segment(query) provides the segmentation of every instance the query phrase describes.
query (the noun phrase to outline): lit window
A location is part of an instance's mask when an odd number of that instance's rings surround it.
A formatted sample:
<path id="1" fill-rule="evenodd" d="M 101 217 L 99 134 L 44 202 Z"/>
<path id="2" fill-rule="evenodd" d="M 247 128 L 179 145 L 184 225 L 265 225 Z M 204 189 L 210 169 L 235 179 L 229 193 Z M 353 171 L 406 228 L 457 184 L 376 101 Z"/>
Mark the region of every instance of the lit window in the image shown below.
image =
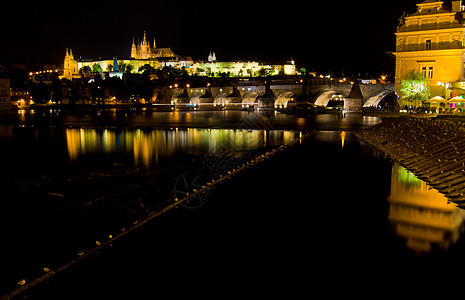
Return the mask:
<path id="1" fill-rule="evenodd" d="M 433 66 L 429 66 L 428 69 L 427 78 L 433 78 Z"/>
<path id="2" fill-rule="evenodd" d="M 421 68 L 421 72 L 424 77 L 427 77 L 427 68 L 428 67 L 424 66 Z"/>

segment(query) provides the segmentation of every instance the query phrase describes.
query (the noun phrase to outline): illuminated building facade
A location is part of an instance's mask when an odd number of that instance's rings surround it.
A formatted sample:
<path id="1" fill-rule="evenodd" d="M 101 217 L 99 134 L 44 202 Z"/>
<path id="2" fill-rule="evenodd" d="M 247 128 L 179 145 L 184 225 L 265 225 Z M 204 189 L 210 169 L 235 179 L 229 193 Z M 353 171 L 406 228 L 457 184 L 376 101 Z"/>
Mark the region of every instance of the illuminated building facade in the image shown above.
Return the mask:
<path id="1" fill-rule="evenodd" d="M 277 75 L 281 73 L 288 75 L 296 75 L 296 69 L 295 64 L 292 59 L 288 64 L 282 65 L 264 64 L 260 62 L 237 62 L 217 61 L 215 52 L 209 54 L 207 62 L 195 62 L 190 69 L 190 73 L 202 76 L 221 76 L 221 74 L 227 74 L 232 77 L 253 77 L 263 75 Z"/>
<path id="2" fill-rule="evenodd" d="M 77 61 L 75 60 L 73 55 L 72 50 L 67 48 L 66 50 L 66 54 L 64 60 L 63 77 L 69 80 L 71 80 L 74 78 L 78 78 L 79 76 L 79 69 Z"/>
<path id="3" fill-rule="evenodd" d="M 185 68 L 191 75 L 210 76 L 220 76 L 227 73 L 229 76 L 250 77 L 269 75 L 277 75 L 281 73 L 287 75 L 295 75 L 296 71 L 295 62 L 291 59 L 287 64 L 279 65 L 264 64 L 259 62 L 224 62 L 218 61 L 214 52 L 209 54 L 207 62 L 193 62 L 192 58 L 188 57 L 181 57 L 177 55 L 169 48 L 157 48 L 155 38 L 152 47 L 148 41 L 145 31 L 142 41 L 136 44 L 134 38 L 131 47 L 130 58 L 120 59 L 75 59 L 71 49 L 67 49 L 64 61 L 64 68 L 62 77 L 70 80 L 80 77 L 79 70 L 87 66 L 90 73 L 107 73 L 110 77 L 115 74 L 114 66 L 119 65 L 119 74 L 128 72 L 135 73 L 141 73 L 144 66 L 148 64 L 155 69 L 160 69 L 164 67 Z"/>
<path id="4" fill-rule="evenodd" d="M 155 69 L 162 68 L 166 66 L 178 68 L 184 67 L 188 70 L 193 63 L 190 57 L 183 58 L 174 54 L 171 48 L 157 48 L 154 38 L 153 47 L 147 42 L 146 33 L 144 33 L 143 41 L 136 45 L 134 39 L 131 47 L 130 58 L 118 59 L 113 58 L 105 59 L 75 59 L 71 49 L 66 49 L 66 53 L 64 61 L 63 76 L 60 78 L 65 78 L 69 80 L 80 77 L 79 70 L 84 67 L 88 67 L 91 73 L 108 73 L 109 77 L 117 76 L 120 77 L 122 72 L 141 73 L 141 68 L 148 64 Z M 118 70 L 115 70 L 115 66 L 118 66 Z"/>
<path id="5" fill-rule="evenodd" d="M 145 30 L 144 33 L 143 40 L 136 46 L 134 38 L 131 48 L 131 58 L 140 59 L 157 59 L 161 57 L 166 58 L 174 58 L 177 56 L 173 52 L 171 48 L 157 48 L 155 38 L 153 42 L 153 47 L 150 47 L 150 45 L 147 41 Z"/>
<path id="6" fill-rule="evenodd" d="M 452 2 L 452 8 L 445 6 L 443 1 L 433 0 L 425 0 L 417 5 L 417 11 L 409 15 L 405 14 L 401 17 L 396 33 L 396 50 L 393 54 L 396 58 L 395 84 L 397 93 L 401 96 L 401 81 L 412 71 L 423 73 L 428 80 L 431 96 L 439 96 L 450 99 L 452 89 L 458 94 L 465 93 L 465 76 L 464 71 L 465 55 L 465 38 L 464 7 L 461 0 Z"/>
<path id="7" fill-rule="evenodd" d="M 77 62 L 78 66 L 78 70 L 86 66 L 90 68 L 91 72 L 108 72 L 110 77 L 114 73 L 115 59 L 114 58 L 110 59 L 100 59 L 96 60 L 92 59 L 81 59 Z M 149 65 L 157 70 L 159 67 L 159 63 L 157 60 L 147 59 L 117 59 L 116 61 L 119 68 L 119 73 L 129 67 L 131 73 L 141 73 L 140 68 L 148 64 Z"/>

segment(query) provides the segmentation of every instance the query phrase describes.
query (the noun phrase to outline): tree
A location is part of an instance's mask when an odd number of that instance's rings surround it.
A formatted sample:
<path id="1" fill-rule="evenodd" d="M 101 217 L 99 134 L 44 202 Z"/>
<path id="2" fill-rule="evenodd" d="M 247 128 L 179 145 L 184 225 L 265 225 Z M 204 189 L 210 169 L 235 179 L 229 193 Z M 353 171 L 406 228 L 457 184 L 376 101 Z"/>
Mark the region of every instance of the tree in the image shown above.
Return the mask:
<path id="1" fill-rule="evenodd" d="M 127 64 L 125 67 L 125 73 L 127 74 L 132 73 L 132 72 L 134 68 L 134 66 L 130 64 Z"/>
<path id="2" fill-rule="evenodd" d="M 430 91 L 428 85 L 428 81 L 426 77 L 423 73 L 419 72 L 411 71 L 401 82 L 401 87 L 402 99 L 408 102 L 413 103 L 416 107 L 419 100 L 420 104 L 424 101 L 428 100 L 430 97 Z"/>
<path id="3" fill-rule="evenodd" d="M 145 64 L 144 66 L 139 67 L 139 72 L 144 74 L 145 75 L 153 74 L 155 73 L 155 69 L 149 64 Z"/>
<path id="4" fill-rule="evenodd" d="M 99 63 L 94 63 L 92 67 L 92 72 L 96 72 L 94 73 L 100 72 L 102 71 L 101 67 Z"/>
<path id="5" fill-rule="evenodd" d="M 83 66 L 80 70 L 79 68 L 79 73 L 82 75 L 90 74 L 92 71 L 90 67 L 86 65 L 87 66 Z"/>

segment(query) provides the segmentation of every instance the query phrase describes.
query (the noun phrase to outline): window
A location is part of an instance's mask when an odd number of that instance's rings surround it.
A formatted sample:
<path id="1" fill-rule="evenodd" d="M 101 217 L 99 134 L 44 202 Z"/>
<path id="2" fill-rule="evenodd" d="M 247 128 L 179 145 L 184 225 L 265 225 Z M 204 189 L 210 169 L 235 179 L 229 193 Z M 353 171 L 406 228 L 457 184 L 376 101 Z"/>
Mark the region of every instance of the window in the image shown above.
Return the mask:
<path id="1" fill-rule="evenodd" d="M 433 66 L 429 66 L 428 69 L 427 78 L 433 78 Z"/>
<path id="2" fill-rule="evenodd" d="M 429 79 L 433 78 L 433 66 L 425 66 L 421 67 L 421 73 L 422 73 L 424 77 Z"/>
<path id="3" fill-rule="evenodd" d="M 429 39 L 425 41 L 425 50 L 431 50 L 432 46 L 432 42 L 431 39 Z"/>
<path id="4" fill-rule="evenodd" d="M 423 75 L 426 79 L 427 75 L 427 67 L 425 66 L 424 65 L 421 69 L 422 76 Z"/>

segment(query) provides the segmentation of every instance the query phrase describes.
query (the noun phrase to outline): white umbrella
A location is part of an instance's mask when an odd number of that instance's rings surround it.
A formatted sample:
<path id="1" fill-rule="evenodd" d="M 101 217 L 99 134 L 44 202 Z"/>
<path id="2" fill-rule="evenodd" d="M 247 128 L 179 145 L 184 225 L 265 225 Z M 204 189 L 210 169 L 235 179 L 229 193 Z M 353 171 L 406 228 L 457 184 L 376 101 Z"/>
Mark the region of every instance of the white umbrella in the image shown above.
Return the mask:
<path id="1" fill-rule="evenodd" d="M 465 99 L 462 98 L 458 96 L 457 96 L 455 97 L 454 97 L 448 100 L 447 102 L 450 103 L 464 102 Z"/>
<path id="2" fill-rule="evenodd" d="M 444 98 L 440 96 L 436 96 L 430 99 L 425 101 L 427 103 L 435 103 L 442 102 L 446 102 L 448 101 L 444 99 Z"/>

